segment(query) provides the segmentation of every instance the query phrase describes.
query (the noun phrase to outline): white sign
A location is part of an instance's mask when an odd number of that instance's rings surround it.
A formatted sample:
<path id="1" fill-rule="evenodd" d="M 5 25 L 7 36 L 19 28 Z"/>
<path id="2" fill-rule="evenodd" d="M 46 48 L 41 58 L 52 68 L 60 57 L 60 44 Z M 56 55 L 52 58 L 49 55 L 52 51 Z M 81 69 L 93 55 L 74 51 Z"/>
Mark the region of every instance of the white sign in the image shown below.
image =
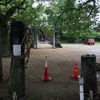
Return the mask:
<path id="1" fill-rule="evenodd" d="M 21 45 L 13 45 L 13 52 L 14 56 L 20 56 L 21 54 Z"/>

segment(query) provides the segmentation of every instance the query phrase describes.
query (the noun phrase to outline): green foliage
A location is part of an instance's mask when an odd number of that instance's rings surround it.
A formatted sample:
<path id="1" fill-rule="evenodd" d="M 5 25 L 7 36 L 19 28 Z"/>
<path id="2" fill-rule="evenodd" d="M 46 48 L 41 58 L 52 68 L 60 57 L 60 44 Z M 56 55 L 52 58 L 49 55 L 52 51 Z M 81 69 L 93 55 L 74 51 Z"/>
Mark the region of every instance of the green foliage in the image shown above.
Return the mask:
<path id="1" fill-rule="evenodd" d="M 99 38 L 100 36 L 100 32 L 97 32 L 90 28 L 88 29 L 82 33 L 80 35 L 81 38 Z"/>
<path id="2" fill-rule="evenodd" d="M 12 19 L 13 17 L 14 19 L 13 14 L 15 16 L 17 14 L 21 11 L 25 10 L 31 6 L 32 8 L 32 3 L 34 3 L 34 0 L 4 0 L 0 1 L 0 28 L 1 26 L 6 27 L 6 23 L 7 21 Z"/>
<path id="3" fill-rule="evenodd" d="M 19 20 L 23 20 L 24 21 L 26 25 L 30 25 L 30 24 L 34 25 L 34 27 L 42 28 L 41 27 L 41 25 L 44 31 L 49 34 L 53 34 L 55 30 L 51 28 L 51 24 L 52 25 L 56 28 L 57 27 L 59 32 L 59 30 L 61 30 L 69 32 L 71 35 L 74 34 L 73 36 L 77 36 L 78 34 L 77 30 L 79 31 L 88 29 L 90 25 L 94 23 L 95 22 L 91 21 L 92 20 L 90 19 L 95 17 L 97 12 L 98 12 L 97 7 L 94 5 L 90 5 L 90 2 L 86 3 L 87 2 L 83 3 L 76 3 L 76 0 L 53 0 L 49 6 L 47 7 L 46 7 L 41 3 L 36 7 L 32 7 L 32 3 L 35 3 L 31 0 L 26 4 L 25 2 L 25 5 L 30 5 L 30 7 L 28 7 L 25 11 L 21 10 L 16 14 L 12 17 Z"/>
<path id="4" fill-rule="evenodd" d="M 91 28 L 86 29 L 88 30 L 79 30 L 78 32 L 78 29 L 75 33 L 72 31 L 63 31 L 62 34 L 62 38 L 64 39 L 71 38 L 75 38 L 73 39 L 77 38 L 75 39 L 79 38 L 83 39 L 90 38 L 99 38 L 100 36 L 100 32 L 93 31 L 95 30 Z"/>
<path id="5" fill-rule="evenodd" d="M 17 20 L 21 20 L 24 21 L 25 25 L 27 26 L 32 24 L 35 27 L 41 28 L 42 26 L 42 29 L 45 29 L 46 33 L 51 34 L 53 34 L 55 30 L 53 29 L 52 29 L 51 25 L 52 25 L 59 30 L 63 30 L 66 34 L 66 30 L 70 34 L 76 37 L 79 35 L 77 31 L 77 30 L 79 31 L 83 30 L 83 31 L 88 29 L 90 25 L 94 23 L 95 22 L 91 21 L 91 18 L 95 18 L 95 17 L 98 12 L 97 6 L 96 6 L 94 1 L 89 1 L 89 0 L 84 2 L 80 2 L 76 3 L 76 0 L 52 0 L 49 5 L 49 6 L 45 7 L 43 3 L 37 2 L 39 3 L 37 7 L 33 7 L 32 5 L 34 4 L 34 0 L 15 0 L 13 1 L 11 0 L 11 2 L 5 5 L 1 5 L 0 13 L 3 14 L 7 14 L 7 11 L 11 9 L 14 5 L 15 8 L 12 10 L 12 14 L 11 11 L 8 15 L 11 17 L 9 18 L 13 18 Z M 1 2 L 5 4 L 5 2 L 3 1 Z M 92 2 L 92 6 L 91 4 Z M 7 19 L 9 19 L 8 17 Z"/>

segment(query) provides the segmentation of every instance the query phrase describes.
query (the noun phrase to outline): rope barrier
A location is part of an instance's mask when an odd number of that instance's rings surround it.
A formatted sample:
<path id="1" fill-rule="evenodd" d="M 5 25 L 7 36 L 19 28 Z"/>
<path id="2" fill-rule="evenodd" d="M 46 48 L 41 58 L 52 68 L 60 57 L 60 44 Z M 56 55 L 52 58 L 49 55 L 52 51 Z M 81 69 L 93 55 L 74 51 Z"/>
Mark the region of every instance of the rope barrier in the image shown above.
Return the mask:
<path id="1" fill-rule="evenodd" d="M 25 97 L 19 99 L 24 100 L 25 100 L 26 96 L 25 94 Z M 12 100 L 10 99 L 7 97 L 8 100 Z M 16 98 L 16 100 L 17 100 L 17 99 Z"/>
<path id="2" fill-rule="evenodd" d="M 26 93 L 26 89 L 25 91 L 17 95 L 17 97 L 18 97 Z M 12 97 L 14 95 L 8 94 L 8 96 Z"/>
<path id="3" fill-rule="evenodd" d="M 93 98 L 94 99 L 92 100 L 97 99 L 99 98 L 99 94 L 97 97 Z M 86 98 L 90 98 L 85 96 L 84 96 Z"/>
<path id="4" fill-rule="evenodd" d="M 17 98 L 15 100 L 19 99 L 18 98 L 26 93 L 26 89 L 25 91 L 17 95 L 16 91 L 15 93 L 14 91 L 12 95 L 10 94 L 8 94 L 8 97 L 15 98 Z M 25 99 L 26 98 L 26 94 L 24 98 L 21 98 L 21 100 Z M 10 100 L 10 99 L 9 98 L 9 100 Z"/>
<path id="5" fill-rule="evenodd" d="M 25 100 L 26 96 L 23 98 L 21 98 L 21 100 Z M 12 100 L 8 98 L 6 98 L 9 100 Z"/>
<path id="6" fill-rule="evenodd" d="M 16 59 L 25 59 L 26 57 L 25 64 L 25 68 L 27 68 L 27 65 L 29 61 L 30 49 L 30 31 L 28 27 L 26 34 L 25 32 L 25 34 L 21 43 L 21 47 L 22 45 L 25 40 L 25 45 L 26 47 L 25 48 L 26 50 L 24 55 L 16 56 L 12 53 L 11 48 L 10 37 L 10 33 L 11 29 L 9 27 L 8 36 L 8 49 L 10 56 Z"/>
<path id="7" fill-rule="evenodd" d="M 98 95 L 98 91 L 94 93 L 93 96 L 92 100 L 93 98 L 93 100 L 99 98 L 99 94 L 98 96 L 97 93 Z M 91 97 L 90 96 L 90 94 L 84 93 L 84 97 L 87 98 Z M 96 94 L 97 96 L 95 97 L 94 97 Z"/>
<path id="8" fill-rule="evenodd" d="M 94 93 L 93 96 L 99 93 L 98 92 L 98 91 Z M 90 95 L 86 93 L 85 93 L 84 94 L 88 96 Z"/>

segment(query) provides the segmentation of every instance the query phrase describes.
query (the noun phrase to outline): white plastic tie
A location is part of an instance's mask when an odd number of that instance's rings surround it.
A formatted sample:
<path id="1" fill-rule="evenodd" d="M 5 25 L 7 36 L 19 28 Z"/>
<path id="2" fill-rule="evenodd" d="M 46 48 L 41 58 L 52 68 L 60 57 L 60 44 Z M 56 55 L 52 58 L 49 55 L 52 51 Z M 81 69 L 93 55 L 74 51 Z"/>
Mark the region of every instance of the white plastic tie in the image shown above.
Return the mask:
<path id="1" fill-rule="evenodd" d="M 29 59 L 27 55 L 25 59 L 28 61 Z"/>
<path id="2" fill-rule="evenodd" d="M 13 92 L 13 100 L 17 100 L 17 93 L 15 92 Z"/>
<path id="3" fill-rule="evenodd" d="M 30 43 L 28 43 L 28 48 L 30 48 Z"/>

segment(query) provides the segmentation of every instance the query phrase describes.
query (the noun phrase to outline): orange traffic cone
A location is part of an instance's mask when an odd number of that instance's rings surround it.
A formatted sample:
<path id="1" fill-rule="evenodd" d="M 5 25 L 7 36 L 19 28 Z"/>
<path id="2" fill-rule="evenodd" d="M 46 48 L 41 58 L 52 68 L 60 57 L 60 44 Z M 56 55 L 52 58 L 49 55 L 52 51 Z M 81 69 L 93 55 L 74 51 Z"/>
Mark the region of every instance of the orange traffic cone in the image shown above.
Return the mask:
<path id="1" fill-rule="evenodd" d="M 74 71 L 72 77 L 73 78 L 78 79 L 78 66 L 76 62 L 74 65 Z"/>
<path id="2" fill-rule="evenodd" d="M 42 77 L 42 81 L 51 81 L 51 79 L 53 78 L 49 77 L 47 64 L 47 55 L 46 57 L 45 64 L 45 68 L 44 77 Z"/>

